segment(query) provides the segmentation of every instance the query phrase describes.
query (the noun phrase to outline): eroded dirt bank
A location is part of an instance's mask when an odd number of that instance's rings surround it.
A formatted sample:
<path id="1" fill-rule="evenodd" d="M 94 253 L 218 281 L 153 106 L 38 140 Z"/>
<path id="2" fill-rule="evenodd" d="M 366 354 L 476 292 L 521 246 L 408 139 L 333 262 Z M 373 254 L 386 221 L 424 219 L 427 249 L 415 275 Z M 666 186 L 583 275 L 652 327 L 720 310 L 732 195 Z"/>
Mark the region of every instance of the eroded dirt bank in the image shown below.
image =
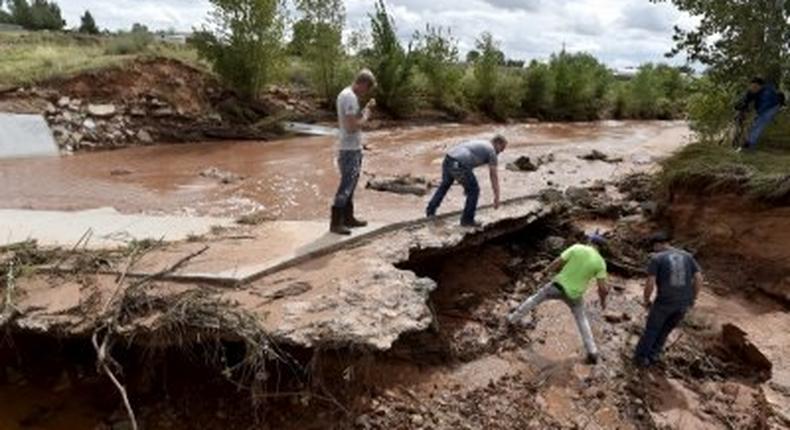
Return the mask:
<path id="1" fill-rule="evenodd" d="M 583 428 L 762 429 L 788 426 L 777 409 L 782 407 L 781 364 L 790 343 L 778 336 L 754 337 L 766 326 L 783 327 L 790 323 L 785 307 L 763 296 L 744 295 L 729 276 L 709 276 L 709 285 L 686 324 L 671 338 L 663 366 L 654 372 L 638 373 L 628 363 L 646 312 L 639 305 L 644 233 L 656 228 L 631 204 L 611 202 L 608 188 L 591 190 L 589 210 L 562 212 L 567 200 L 555 194 L 544 195 L 558 210 L 519 225 L 518 217 L 492 220 L 490 233 L 468 234 L 442 226 L 424 226 L 393 233 L 233 290 L 158 282 L 128 297 L 122 322 L 128 331 L 119 333 L 112 350 L 139 418 L 146 428 L 396 429 Z M 6 375 L 0 393 L 15 408 L 0 408 L 0 418 L 18 428 L 129 428 L 115 389 L 95 369 L 95 354 L 88 338 L 93 329 L 83 310 L 108 300 L 104 294 L 93 294 L 102 277 L 84 274 L 69 278 L 83 294 L 77 302 L 37 317 L 49 333 L 37 336 L 35 324 L 10 331 L 1 353 Z M 592 225 L 610 229 L 613 245 L 607 254 L 613 274 L 613 295 L 608 309 L 602 312 L 593 299 L 588 303 L 595 335 L 603 353 L 603 362 L 594 367 L 582 363 L 581 347 L 570 312 L 560 303 L 545 304 L 535 316 L 534 327 L 509 330 L 501 322 L 506 312 L 541 283 L 537 275 L 566 244 L 570 244 Z M 403 305 L 415 294 L 423 298 L 410 320 L 421 323 L 407 328 Z M 374 338 L 398 326 L 402 334 L 377 345 Z M 704 267 L 717 265 L 718 254 L 705 254 Z M 359 276 L 360 267 L 376 267 L 364 281 Z M 35 304 L 27 319 L 36 321 Z M 247 316 L 255 319 L 257 325 L 246 325 Z M 519 206 L 513 213 L 524 213 L 527 206 Z M 41 347 L 57 354 L 39 354 Z"/>

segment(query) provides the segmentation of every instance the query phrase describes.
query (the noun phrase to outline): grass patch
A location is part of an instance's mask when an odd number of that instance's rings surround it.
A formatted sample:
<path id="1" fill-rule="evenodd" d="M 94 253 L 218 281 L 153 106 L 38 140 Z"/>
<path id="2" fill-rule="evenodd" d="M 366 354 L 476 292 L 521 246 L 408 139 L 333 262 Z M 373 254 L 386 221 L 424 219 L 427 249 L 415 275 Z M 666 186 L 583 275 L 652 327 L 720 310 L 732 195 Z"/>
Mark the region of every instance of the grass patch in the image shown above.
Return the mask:
<path id="1" fill-rule="evenodd" d="M 141 56 L 159 56 L 176 59 L 206 69 L 198 60 L 196 51 L 190 47 L 160 42 L 143 43 L 128 36 L 102 37 L 60 33 L 0 33 L 0 87 L 11 87 L 31 84 L 57 77 L 67 77 L 84 71 L 100 69 L 121 64 Z"/>
<path id="2" fill-rule="evenodd" d="M 771 145 L 762 145 L 758 151 L 743 154 L 735 153 L 729 146 L 719 146 L 706 143 L 695 143 L 688 146 L 664 162 L 660 180 L 663 189 L 667 191 L 682 190 L 704 193 L 716 192 L 743 193 L 757 200 L 774 204 L 790 204 L 790 149 L 786 146 L 777 146 L 775 139 Z M 788 139 L 779 134 L 774 138 Z"/>

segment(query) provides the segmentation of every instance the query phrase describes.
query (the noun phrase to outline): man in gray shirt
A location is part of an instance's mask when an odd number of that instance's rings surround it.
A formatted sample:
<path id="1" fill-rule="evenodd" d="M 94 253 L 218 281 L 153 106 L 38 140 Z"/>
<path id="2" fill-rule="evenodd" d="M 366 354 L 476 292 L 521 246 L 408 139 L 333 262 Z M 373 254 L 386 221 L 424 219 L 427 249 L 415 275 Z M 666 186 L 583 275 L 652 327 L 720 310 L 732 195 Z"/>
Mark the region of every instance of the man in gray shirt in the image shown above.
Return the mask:
<path id="1" fill-rule="evenodd" d="M 331 216 L 330 231 L 337 234 L 347 235 L 351 234 L 350 228 L 367 226 L 367 222 L 356 219 L 354 215 L 353 195 L 357 185 L 361 171 L 362 157 L 362 137 L 361 126 L 369 120 L 370 110 L 375 104 L 375 100 L 371 99 L 364 109 L 360 111 L 359 98 L 367 95 L 375 88 L 376 82 L 374 75 L 368 70 L 364 68 L 357 76 L 353 84 L 341 91 L 337 99 L 337 108 L 339 127 L 339 139 L 338 164 L 341 176 L 341 180 L 332 207 Z"/>
<path id="2" fill-rule="evenodd" d="M 474 140 L 464 142 L 450 149 L 445 158 L 442 170 L 442 180 L 426 210 L 426 216 L 431 217 L 435 216 L 438 209 L 452 184 L 457 180 L 463 187 L 466 194 L 466 202 L 461 220 L 461 225 L 472 227 L 480 226 L 475 220 L 475 215 L 480 191 L 478 182 L 473 172 L 475 168 L 485 165 L 489 166 L 490 177 L 494 196 L 494 207 L 498 209 L 500 201 L 500 192 L 498 172 L 498 155 L 506 149 L 507 141 L 503 136 L 498 135 L 489 141 L 485 140 Z"/>
<path id="3" fill-rule="evenodd" d="M 636 348 L 634 360 L 639 367 L 648 367 L 658 362 L 663 349 L 669 335 L 683 319 L 690 308 L 694 305 L 703 281 L 701 270 L 693 256 L 685 251 L 672 247 L 669 242 L 669 235 L 662 232 L 650 238 L 656 252 L 651 258 L 648 267 L 648 274 L 644 291 L 644 306 L 650 309 L 645 330 Z M 658 287 L 655 302 L 650 303 L 656 286 Z"/>

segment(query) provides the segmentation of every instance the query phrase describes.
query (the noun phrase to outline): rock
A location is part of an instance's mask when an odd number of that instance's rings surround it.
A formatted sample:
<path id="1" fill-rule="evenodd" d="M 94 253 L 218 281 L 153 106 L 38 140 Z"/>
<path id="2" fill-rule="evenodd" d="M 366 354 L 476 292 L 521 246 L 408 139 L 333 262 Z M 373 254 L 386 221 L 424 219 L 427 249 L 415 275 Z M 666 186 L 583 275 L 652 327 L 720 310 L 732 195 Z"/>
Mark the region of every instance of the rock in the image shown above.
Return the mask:
<path id="1" fill-rule="evenodd" d="M 217 179 L 223 184 L 230 184 L 238 182 L 244 179 L 244 177 L 231 172 L 225 171 L 220 169 L 216 167 L 211 167 L 206 169 L 200 173 L 200 176 L 207 178 Z"/>
<path id="2" fill-rule="evenodd" d="M 518 171 L 533 172 L 538 170 L 539 166 L 535 164 L 531 161 L 530 157 L 522 156 L 512 163 L 510 163 L 505 167 L 509 170 L 514 171 Z"/>
<path id="3" fill-rule="evenodd" d="M 555 236 L 550 236 L 543 242 L 546 248 L 550 253 L 556 254 L 560 252 L 565 248 L 566 244 L 565 239 L 561 237 Z"/>
<path id="4" fill-rule="evenodd" d="M 123 168 L 119 168 L 111 170 L 110 175 L 113 176 L 123 176 L 128 175 L 133 173 L 133 171 Z"/>
<path id="5" fill-rule="evenodd" d="M 172 108 L 168 107 L 160 107 L 162 108 L 158 108 L 151 112 L 151 115 L 155 117 L 168 117 L 172 116 L 176 113 L 175 112 Z"/>
<path id="6" fill-rule="evenodd" d="M 82 105 L 82 101 L 78 99 L 74 99 L 70 100 L 68 108 L 73 111 L 79 111 Z"/>
<path id="7" fill-rule="evenodd" d="M 558 203 L 563 201 L 564 199 L 563 193 L 558 190 L 549 188 L 551 189 L 544 189 L 539 192 L 539 198 L 541 202 L 548 204 L 553 204 Z"/>
<path id="8" fill-rule="evenodd" d="M 45 109 L 45 113 L 49 116 L 53 116 L 57 114 L 58 110 L 56 106 L 49 102 L 47 102 L 47 105 Z"/>
<path id="9" fill-rule="evenodd" d="M 582 160 L 593 161 L 603 161 L 609 163 L 619 163 L 623 161 L 623 158 L 611 158 L 606 154 L 600 151 L 596 150 L 592 150 L 590 153 L 577 157 Z"/>
<path id="10" fill-rule="evenodd" d="M 398 194 L 411 194 L 419 196 L 423 196 L 427 194 L 431 187 L 431 183 L 423 177 L 414 177 L 409 174 L 394 177 L 378 178 L 374 177 L 368 181 L 366 188 L 384 192 L 390 192 Z"/>
<path id="11" fill-rule="evenodd" d="M 92 116 L 100 118 L 110 118 L 116 114 L 116 109 L 115 105 L 111 104 L 89 104 L 87 108 L 87 112 Z"/>
<path id="12" fill-rule="evenodd" d="M 84 134 L 77 132 L 75 132 L 70 135 L 69 139 L 70 139 L 72 143 L 78 144 L 82 142 L 84 139 Z"/>
<path id="13" fill-rule="evenodd" d="M 139 117 L 145 116 L 146 112 L 144 109 L 136 106 L 131 108 L 130 112 L 129 112 L 132 116 Z"/>
<path id="14" fill-rule="evenodd" d="M 57 102 L 57 106 L 61 108 L 65 108 L 69 106 L 71 102 L 70 98 L 66 96 L 63 96 L 59 98 Z"/>
<path id="15" fill-rule="evenodd" d="M 82 124 L 83 128 L 90 131 L 94 131 L 97 127 L 97 125 L 95 121 L 91 119 L 86 119 Z"/>
<path id="16" fill-rule="evenodd" d="M 591 206 L 593 201 L 593 197 L 589 190 L 584 188 L 576 187 L 570 187 L 565 191 L 565 196 L 572 204 L 576 206 L 587 207 Z"/>
<path id="17" fill-rule="evenodd" d="M 603 314 L 604 320 L 610 323 L 615 324 L 621 323 L 623 322 L 630 321 L 630 315 L 624 312 L 608 311 Z"/>
<path id="18" fill-rule="evenodd" d="M 149 144 L 153 143 L 153 138 L 149 132 L 144 129 L 139 130 L 139 131 L 136 136 L 138 141 L 139 141 L 144 144 Z"/>
<path id="19" fill-rule="evenodd" d="M 425 421 L 422 415 L 416 414 L 415 414 L 411 416 L 411 424 L 415 427 L 421 427 L 424 425 Z"/>
<path id="20" fill-rule="evenodd" d="M 640 206 L 642 210 L 645 214 L 649 216 L 652 215 L 657 214 L 658 210 L 658 203 L 657 203 L 653 201 L 647 201 L 641 203 Z"/>

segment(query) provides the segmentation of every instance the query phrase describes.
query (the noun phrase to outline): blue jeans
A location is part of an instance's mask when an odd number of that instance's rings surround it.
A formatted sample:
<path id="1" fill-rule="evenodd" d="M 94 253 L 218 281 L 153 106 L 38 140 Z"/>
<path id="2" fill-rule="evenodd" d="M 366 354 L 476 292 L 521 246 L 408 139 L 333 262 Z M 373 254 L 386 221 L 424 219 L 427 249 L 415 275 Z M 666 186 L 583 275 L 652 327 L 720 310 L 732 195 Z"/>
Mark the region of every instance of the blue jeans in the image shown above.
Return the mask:
<path id="1" fill-rule="evenodd" d="M 637 364 L 644 366 L 648 366 L 655 363 L 659 360 L 664 347 L 669 335 L 684 318 L 688 310 L 689 306 L 685 304 L 672 304 L 654 303 L 649 312 L 645 329 L 636 348 L 634 359 Z"/>
<path id="2" fill-rule="evenodd" d="M 336 208 L 345 208 L 353 198 L 354 192 L 357 186 L 361 171 L 362 159 L 362 151 L 350 150 L 340 150 L 338 156 L 338 165 L 341 176 L 341 180 L 335 198 L 333 206 Z"/>
<path id="3" fill-rule="evenodd" d="M 754 149 L 759 139 L 767 127 L 772 122 L 779 112 L 782 106 L 777 106 L 770 109 L 757 116 L 748 135 L 746 146 L 751 149 Z"/>
<path id="4" fill-rule="evenodd" d="M 477 180 L 471 168 L 466 167 L 459 162 L 448 156 L 444 159 L 442 170 L 442 180 L 426 210 L 427 217 L 434 216 L 453 183 L 457 180 L 463 187 L 466 194 L 466 201 L 461 221 L 462 224 L 470 224 L 474 223 L 477 206 L 480 190 Z"/>

